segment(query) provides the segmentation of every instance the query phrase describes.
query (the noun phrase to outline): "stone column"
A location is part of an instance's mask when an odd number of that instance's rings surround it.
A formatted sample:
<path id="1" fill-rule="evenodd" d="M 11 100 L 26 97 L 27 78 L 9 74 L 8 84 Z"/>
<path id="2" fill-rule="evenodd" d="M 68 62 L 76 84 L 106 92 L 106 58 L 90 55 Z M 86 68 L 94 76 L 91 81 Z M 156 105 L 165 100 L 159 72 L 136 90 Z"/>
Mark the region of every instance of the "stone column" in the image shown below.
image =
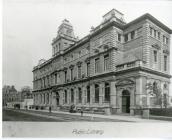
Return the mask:
<path id="1" fill-rule="evenodd" d="M 115 81 L 112 81 L 110 84 L 110 104 L 112 108 L 111 113 L 117 113 L 117 101 L 116 103 L 117 99 L 116 100 L 117 96 L 116 91 L 117 93 L 116 88 L 116 87 L 115 83 L 116 85 Z"/>
<path id="2" fill-rule="evenodd" d="M 142 97 L 145 96 L 146 96 L 146 79 L 143 77 L 138 77 L 136 80 L 136 98 L 135 96 L 136 101 L 136 105 L 143 107 L 142 108 L 142 110 L 139 110 L 142 112 L 142 116 L 145 118 L 149 118 L 149 107 L 148 106 L 146 107 L 143 106 L 142 101 Z"/>

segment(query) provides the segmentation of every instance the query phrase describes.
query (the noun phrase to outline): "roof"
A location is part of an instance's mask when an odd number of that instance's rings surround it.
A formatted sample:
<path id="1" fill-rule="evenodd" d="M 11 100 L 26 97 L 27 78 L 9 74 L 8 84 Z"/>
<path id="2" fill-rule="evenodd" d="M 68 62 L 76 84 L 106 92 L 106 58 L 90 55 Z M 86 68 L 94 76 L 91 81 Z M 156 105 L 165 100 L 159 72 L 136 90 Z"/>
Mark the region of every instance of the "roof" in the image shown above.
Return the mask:
<path id="1" fill-rule="evenodd" d="M 125 25 L 124 24 L 124 29 L 125 29 L 132 25 L 145 19 L 148 19 L 156 24 L 162 28 L 169 33 L 172 34 L 172 30 L 161 22 L 151 15 L 152 14 L 147 13 L 143 15 L 130 22 Z"/>
<path id="2" fill-rule="evenodd" d="M 70 46 L 72 47 L 67 49 L 66 48 L 66 52 L 64 52 L 64 54 L 69 52 L 72 48 L 72 50 L 84 43 L 86 42 L 92 37 L 96 35 L 104 30 L 105 30 L 110 27 L 115 26 L 123 30 L 126 29 L 134 24 L 135 24 L 141 21 L 148 19 L 159 26 L 170 34 L 172 34 L 172 30 L 161 22 L 151 15 L 152 14 L 147 13 L 143 15 L 128 23 L 124 25 L 116 22 L 114 21 L 108 23 L 104 23 L 99 25 L 96 27 L 95 26 L 95 31 L 91 34 L 89 34 L 81 39 L 74 44 Z M 130 60 L 130 61 L 135 59 L 136 58 L 132 58 L 133 56 L 132 57 L 130 56 L 129 58 L 125 58 L 126 60 L 126 62 Z M 53 58 L 50 58 L 51 60 L 47 60 L 47 61 L 42 64 L 43 67 L 45 64 L 49 64 L 46 62 L 51 62 L 51 61 Z M 33 71 L 37 69 L 39 67 L 35 66 Z M 111 11 L 114 10 L 113 8 Z"/>

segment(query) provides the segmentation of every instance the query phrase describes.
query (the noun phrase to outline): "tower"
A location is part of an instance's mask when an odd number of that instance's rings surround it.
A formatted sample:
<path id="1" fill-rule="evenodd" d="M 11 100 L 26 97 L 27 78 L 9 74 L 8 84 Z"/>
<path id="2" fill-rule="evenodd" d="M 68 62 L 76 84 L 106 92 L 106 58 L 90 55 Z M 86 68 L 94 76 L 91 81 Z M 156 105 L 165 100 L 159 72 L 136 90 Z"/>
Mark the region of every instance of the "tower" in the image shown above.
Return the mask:
<path id="1" fill-rule="evenodd" d="M 76 42 L 76 37 L 75 39 L 73 27 L 70 22 L 66 19 L 65 18 L 62 22 L 62 23 L 59 27 L 57 33 L 57 37 L 53 39 L 52 44 L 52 55 L 53 57 L 59 55 L 57 54 L 64 53 L 62 52 Z"/>

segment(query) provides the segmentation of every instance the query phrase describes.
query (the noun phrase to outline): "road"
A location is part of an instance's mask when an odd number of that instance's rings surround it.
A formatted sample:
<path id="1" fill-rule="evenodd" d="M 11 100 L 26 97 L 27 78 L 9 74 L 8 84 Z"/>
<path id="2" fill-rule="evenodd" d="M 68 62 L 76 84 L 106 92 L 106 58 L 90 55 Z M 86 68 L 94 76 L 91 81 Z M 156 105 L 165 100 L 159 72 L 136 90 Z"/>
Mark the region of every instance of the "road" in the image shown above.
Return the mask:
<path id="1" fill-rule="evenodd" d="M 42 122 L 72 122 L 76 121 L 89 122 L 91 121 L 96 122 L 126 122 L 126 121 L 115 119 L 102 118 L 94 117 L 92 118 L 88 116 L 83 116 L 83 117 L 72 114 L 71 115 L 59 113 L 52 113 L 39 111 L 29 110 L 21 110 L 7 109 L 3 109 L 3 121 L 28 121 L 35 122 L 33 121 Z"/>

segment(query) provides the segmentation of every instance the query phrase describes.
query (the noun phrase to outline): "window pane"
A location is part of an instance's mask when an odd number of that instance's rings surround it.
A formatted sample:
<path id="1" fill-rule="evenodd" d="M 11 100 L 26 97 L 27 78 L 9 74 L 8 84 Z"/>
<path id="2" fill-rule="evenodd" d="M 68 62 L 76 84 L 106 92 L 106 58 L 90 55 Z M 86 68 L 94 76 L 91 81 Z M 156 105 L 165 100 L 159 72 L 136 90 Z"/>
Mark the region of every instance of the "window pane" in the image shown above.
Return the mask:
<path id="1" fill-rule="evenodd" d="M 91 87 L 87 86 L 87 103 L 91 102 L 90 101 L 90 88 Z"/>
<path id="2" fill-rule="evenodd" d="M 87 76 L 91 75 L 90 74 L 90 63 L 87 63 Z"/>
<path id="3" fill-rule="evenodd" d="M 78 88 L 79 96 L 79 103 L 83 102 L 82 101 L 82 92 L 81 88 Z"/>
<path id="4" fill-rule="evenodd" d="M 125 37 L 125 42 L 129 41 L 128 40 L 128 34 L 127 34 L 123 37 Z"/>
<path id="5" fill-rule="evenodd" d="M 164 71 L 167 71 L 167 56 L 164 56 Z"/>
<path id="6" fill-rule="evenodd" d="M 71 103 L 75 102 L 74 101 L 74 91 L 75 90 L 71 89 Z"/>
<path id="7" fill-rule="evenodd" d="M 157 62 L 157 52 L 158 51 L 154 50 L 154 62 Z"/>
<path id="8" fill-rule="evenodd" d="M 99 85 L 95 85 L 95 103 L 98 103 L 99 101 Z"/>
<path id="9" fill-rule="evenodd" d="M 107 56 L 104 56 L 104 69 L 105 71 L 110 69 L 110 62 L 109 55 L 105 55 Z"/>
<path id="10" fill-rule="evenodd" d="M 132 31 L 131 34 L 131 39 L 134 39 L 135 35 L 135 31 Z"/>
<path id="11" fill-rule="evenodd" d="M 101 72 L 100 71 L 100 62 L 99 58 L 97 59 L 95 59 L 95 73 Z"/>
<path id="12" fill-rule="evenodd" d="M 78 66 L 78 78 L 81 78 L 81 66 Z"/>
<path id="13" fill-rule="evenodd" d="M 105 83 L 105 102 L 109 102 L 110 100 L 110 87 L 109 83 Z"/>
<path id="14" fill-rule="evenodd" d="M 121 41 L 121 34 L 118 33 L 118 41 L 122 42 Z"/>

